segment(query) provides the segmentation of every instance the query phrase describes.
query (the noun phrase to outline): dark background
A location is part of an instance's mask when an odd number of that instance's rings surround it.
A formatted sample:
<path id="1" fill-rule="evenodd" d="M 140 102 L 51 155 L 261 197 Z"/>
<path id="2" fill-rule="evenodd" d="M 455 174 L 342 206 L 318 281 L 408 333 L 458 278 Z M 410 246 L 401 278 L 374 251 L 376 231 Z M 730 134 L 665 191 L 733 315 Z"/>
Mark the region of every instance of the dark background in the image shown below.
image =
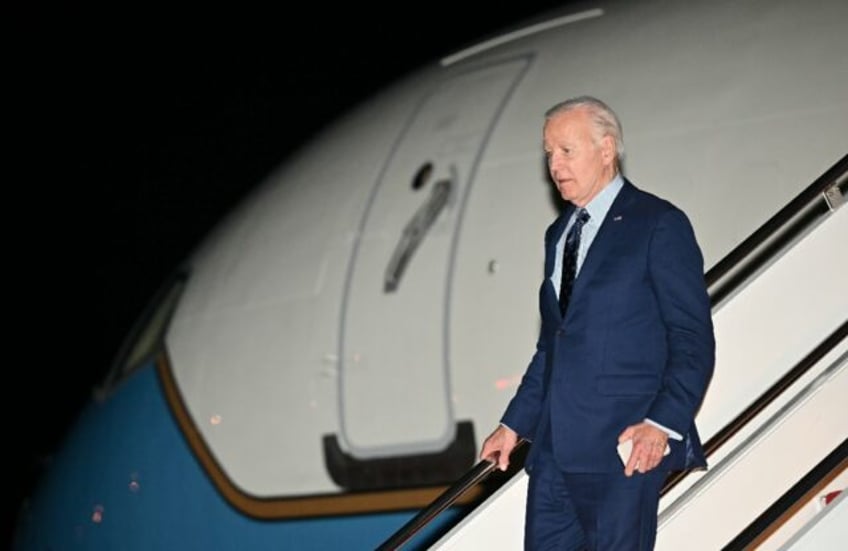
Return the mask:
<path id="1" fill-rule="evenodd" d="M 123 338 L 159 286 L 221 217 L 299 146 L 344 112 L 414 69 L 564 2 L 489 2 L 483 10 L 445 2 L 374 9 L 320 5 L 300 7 L 296 12 L 198 8 L 198 12 L 84 5 L 52 8 L 37 4 L 17 7 L 7 21 L 11 28 L 10 63 L 4 71 L 8 101 L 6 196 L 5 206 L 7 291 L 12 332 L 7 344 L 4 410 L 12 459 L 11 484 L 5 490 L 9 530 L 21 501 L 30 492 L 65 433 L 108 370 Z"/>

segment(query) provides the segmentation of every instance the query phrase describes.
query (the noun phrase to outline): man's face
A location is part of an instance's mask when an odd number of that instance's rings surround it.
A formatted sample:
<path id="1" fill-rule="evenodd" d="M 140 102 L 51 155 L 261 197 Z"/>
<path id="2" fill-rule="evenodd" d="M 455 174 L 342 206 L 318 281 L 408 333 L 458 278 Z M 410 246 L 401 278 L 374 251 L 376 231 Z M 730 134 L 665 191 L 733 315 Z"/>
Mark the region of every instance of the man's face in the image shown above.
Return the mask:
<path id="1" fill-rule="evenodd" d="M 544 148 L 551 177 L 562 197 L 580 208 L 592 200 L 615 175 L 615 150 L 614 139 L 609 136 L 596 138 L 588 111 L 582 107 L 556 115 L 547 122 L 543 130 Z"/>

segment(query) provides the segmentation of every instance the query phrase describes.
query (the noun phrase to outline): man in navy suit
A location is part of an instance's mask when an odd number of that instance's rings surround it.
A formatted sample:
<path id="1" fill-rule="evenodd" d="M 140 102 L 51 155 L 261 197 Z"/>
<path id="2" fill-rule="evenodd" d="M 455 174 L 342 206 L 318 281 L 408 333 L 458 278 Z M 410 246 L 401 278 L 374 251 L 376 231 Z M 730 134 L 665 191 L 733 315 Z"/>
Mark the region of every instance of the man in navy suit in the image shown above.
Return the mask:
<path id="1" fill-rule="evenodd" d="M 669 471 L 707 467 L 694 420 L 713 372 L 715 345 L 709 298 L 706 291 L 702 254 L 687 216 L 673 204 L 636 187 L 621 174 L 622 132 L 617 116 L 603 101 L 584 95 L 555 105 L 545 115 L 543 139 L 550 176 L 567 205 L 545 233 L 545 276 L 540 289 L 539 304 L 542 324 L 535 353 L 497 428 L 485 441 L 480 454 L 504 471 L 519 437 L 532 442 L 525 464 L 529 479 L 525 525 L 525 549 L 653 550 L 656 535 L 659 494 Z M 625 463 L 616 449 L 621 442 L 633 446 Z"/>

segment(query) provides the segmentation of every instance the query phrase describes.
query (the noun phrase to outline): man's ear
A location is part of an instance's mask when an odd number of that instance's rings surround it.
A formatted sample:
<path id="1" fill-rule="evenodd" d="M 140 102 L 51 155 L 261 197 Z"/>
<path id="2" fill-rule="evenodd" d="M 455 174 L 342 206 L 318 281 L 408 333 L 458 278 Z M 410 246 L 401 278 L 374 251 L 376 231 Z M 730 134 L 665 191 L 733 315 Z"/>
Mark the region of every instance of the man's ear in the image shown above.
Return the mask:
<path id="1" fill-rule="evenodd" d="M 612 164 L 615 162 L 616 154 L 616 146 L 615 141 L 613 137 L 609 135 L 605 135 L 601 140 L 600 144 L 601 148 L 602 158 L 605 164 Z"/>

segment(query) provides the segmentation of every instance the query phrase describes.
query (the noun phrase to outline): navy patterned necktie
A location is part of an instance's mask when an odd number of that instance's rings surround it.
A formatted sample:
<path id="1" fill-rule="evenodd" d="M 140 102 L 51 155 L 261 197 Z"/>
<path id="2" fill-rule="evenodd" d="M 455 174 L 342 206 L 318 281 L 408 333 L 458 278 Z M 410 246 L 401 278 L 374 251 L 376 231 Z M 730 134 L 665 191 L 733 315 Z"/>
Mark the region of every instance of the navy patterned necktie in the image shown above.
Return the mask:
<path id="1" fill-rule="evenodd" d="M 561 280 L 559 298 L 559 303 L 561 312 L 564 318 L 566 312 L 571 292 L 577 269 L 577 261 L 580 239 L 583 225 L 589 220 L 590 215 L 583 207 L 576 211 L 575 219 L 567 234 L 564 246 Z"/>

